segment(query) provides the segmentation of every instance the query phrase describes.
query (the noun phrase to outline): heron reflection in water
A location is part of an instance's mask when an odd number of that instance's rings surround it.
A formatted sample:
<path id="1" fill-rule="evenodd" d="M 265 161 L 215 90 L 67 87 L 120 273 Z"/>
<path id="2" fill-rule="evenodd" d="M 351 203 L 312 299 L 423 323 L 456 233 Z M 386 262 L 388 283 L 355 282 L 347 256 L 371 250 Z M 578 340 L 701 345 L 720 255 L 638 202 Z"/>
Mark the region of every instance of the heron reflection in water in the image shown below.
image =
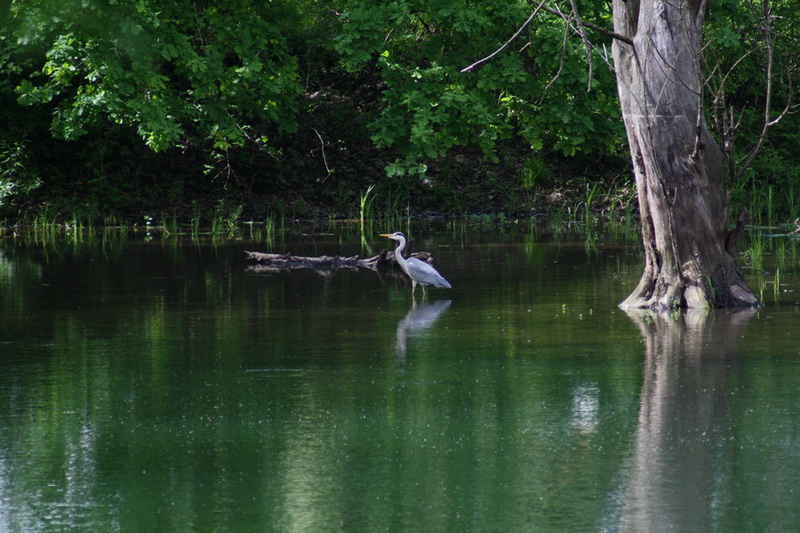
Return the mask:
<path id="1" fill-rule="evenodd" d="M 407 348 L 407 342 L 409 335 L 418 334 L 432 327 L 441 315 L 448 309 L 451 304 L 451 300 L 442 300 L 430 303 L 424 303 L 417 304 L 416 300 L 413 300 L 412 307 L 408 314 L 398 323 L 396 334 L 396 350 L 398 359 L 405 359 Z"/>
<path id="2" fill-rule="evenodd" d="M 412 281 L 412 296 L 418 283 L 423 286 L 423 294 L 425 294 L 425 286 L 430 285 L 432 286 L 450 289 L 451 285 L 435 268 L 428 263 L 414 257 L 404 258 L 402 253 L 406 246 L 407 241 L 405 236 L 401 231 L 389 234 L 380 234 L 380 236 L 387 237 L 399 243 L 394 252 L 395 258 L 404 272 L 407 274 Z"/>

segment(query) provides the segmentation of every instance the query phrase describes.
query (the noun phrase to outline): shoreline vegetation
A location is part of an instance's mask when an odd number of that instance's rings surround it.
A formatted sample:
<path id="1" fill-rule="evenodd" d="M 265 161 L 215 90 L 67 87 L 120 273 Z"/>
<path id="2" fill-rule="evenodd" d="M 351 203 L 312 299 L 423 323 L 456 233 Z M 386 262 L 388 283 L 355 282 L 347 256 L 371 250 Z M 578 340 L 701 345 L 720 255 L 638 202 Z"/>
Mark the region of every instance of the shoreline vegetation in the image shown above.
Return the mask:
<path id="1" fill-rule="evenodd" d="M 282 254 L 288 253 L 281 248 L 288 234 L 297 231 L 310 234 L 340 234 L 355 242 L 361 241 L 361 248 L 373 253 L 371 242 L 384 242 L 377 235 L 388 228 L 401 228 L 406 231 L 419 224 L 444 223 L 455 230 L 522 231 L 538 233 L 540 229 L 559 238 L 568 235 L 583 241 L 588 255 L 596 253 L 605 240 L 627 242 L 638 248 L 641 238 L 638 217 L 635 211 L 625 210 L 620 202 L 600 195 L 582 200 L 565 209 L 555 209 L 525 217 L 513 217 L 503 213 L 450 215 L 440 214 L 413 215 L 400 212 L 382 216 L 317 219 L 291 219 L 279 216 L 269 216 L 261 220 L 249 220 L 241 216 L 242 209 L 236 209 L 226 217 L 221 211 L 214 211 L 215 220 L 196 218 L 187 222 L 176 218 L 144 216 L 138 221 L 113 220 L 106 224 L 96 224 L 89 220 L 76 217 L 67 222 L 34 218 L 20 224 L 0 226 L 0 241 L 3 247 L 32 244 L 46 248 L 60 243 L 81 248 L 102 242 L 104 247 L 127 242 L 130 237 L 164 245 L 177 245 L 182 242 L 219 244 L 233 240 L 258 246 L 260 250 Z M 800 262 L 800 220 L 790 222 L 747 226 L 739 250 L 739 266 L 761 303 L 779 303 L 786 292 L 794 292 L 781 281 L 781 272 L 793 271 Z"/>
<path id="2" fill-rule="evenodd" d="M 134 4 L 71 0 L 59 3 L 5 3 L 0 8 L 0 122 L 0 229 L 4 235 L 45 228 L 73 231 L 95 227 L 162 228 L 222 233 L 248 222 L 382 220 L 454 217 L 468 219 L 580 221 L 634 224 L 638 205 L 614 75 L 601 51 L 611 47 L 611 37 L 602 33 L 591 35 L 596 48 L 588 54 L 580 39 L 569 39 L 565 19 L 541 12 L 511 49 L 466 74 L 462 69 L 495 50 L 531 13 L 530 2 L 318 2 L 276 0 L 269 3 L 231 2 L 220 8 L 217 4 L 156 1 Z M 731 214 L 746 206 L 752 226 L 790 224 L 800 217 L 800 159 L 796 150 L 799 114 L 785 114 L 762 140 L 765 88 L 776 110 L 793 103 L 797 5 L 777 3 L 774 7 L 773 81 L 763 77 L 762 33 L 747 6 L 711 6 L 705 25 L 708 88 L 705 105 L 708 116 L 729 112 L 735 118 L 736 162 L 750 146 L 764 141 L 757 159 L 745 174 L 730 184 Z M 598 27 L 612 28 L 610 3 L 579 3 L 583 21 Z"/>
<path id="3" fill-rule="evenodd" d="M 24 232 L 43 233 L 61 233 L 108 228 L 163 232 L 169 234 L 234 234 L 259 225 L 272 232 L 278 225 L 361 224 L 386 222 L 392 224 L 407 224 L 413 221 L 460 220 L 467 224 L 479 222 L 502 224 L 511 221 L 546 220 L 554 227 L 566 224 L 624 226 L 638 230 L 638 208 L 634 186 L 627 181 L 610 189 L 603 189 L 603 183 L 573 180 L 562 185 L 537 191 L 492 189 L 479 190 L 468 195 L 486 197 L 486 209 L 473 204 L 470 209 L 458 209 L 462 205 L 450 203 L 437 206 L 428 201 L 420 202 L 428 206 L 420 210 L 412 209 L 412 203 L 401 205 L 371 184 L 347 205 L 321 207 L 313 214 L 296 212 L 271 202 L 266 210 L 226 199 L 195 201 L 190 205 L 133 212 L 101 214 L 81 209 L 71 212 L 56 211 L 47 206 L 0 219 L 0 235 L 12 235 Z M 789 210 L 774 211 L 774 191 L 771 187 L 759 194 L 752 194 L 746 206 L 752 215 L 748 228 L 767 228 L 784 229 L 793 234 L 800 228 L 799 206 L 791 205 Z"/>

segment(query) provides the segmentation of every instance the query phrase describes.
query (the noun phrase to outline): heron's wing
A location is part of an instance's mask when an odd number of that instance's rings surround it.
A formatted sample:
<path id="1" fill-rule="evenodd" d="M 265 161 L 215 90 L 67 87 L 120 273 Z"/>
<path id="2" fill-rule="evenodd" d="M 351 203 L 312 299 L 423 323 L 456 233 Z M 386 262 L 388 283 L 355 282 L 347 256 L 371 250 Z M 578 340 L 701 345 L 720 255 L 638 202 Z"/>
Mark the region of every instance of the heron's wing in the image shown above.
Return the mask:
<path id="1" fill-rule="evenodd" d="M 407 260 L 407 273 L 411 279 L 419 283 L 446 288 L 451 288 L 450 283 L 436 271 L 436 269 L 428 263 L 412 257 Z"/>

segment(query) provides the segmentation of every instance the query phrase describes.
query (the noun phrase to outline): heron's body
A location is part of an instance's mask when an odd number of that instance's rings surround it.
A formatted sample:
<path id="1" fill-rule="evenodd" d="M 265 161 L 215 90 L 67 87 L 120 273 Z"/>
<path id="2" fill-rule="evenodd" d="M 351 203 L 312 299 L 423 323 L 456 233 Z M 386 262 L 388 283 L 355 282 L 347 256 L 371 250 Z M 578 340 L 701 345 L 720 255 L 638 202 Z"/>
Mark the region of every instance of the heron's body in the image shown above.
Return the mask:
<path id="1" fill-rule="evenodd" d="M 395 257 L 402 269 L 409 277 L 412 281 L 412 295 L 418 283 L 422 285 L 424 291 L 426 285 L 444 288 L 451 288 L 450 283 L 432 266 L 428 263 L 412 257 L 407 259 L 403 257 L 402 253 L 405 248 L 407 242 L 404 234 L 400 232 L 396 232 L 392 234 L 382 234 L 380 235 L 398 241 L 398 245 L 395 250 Z"/>

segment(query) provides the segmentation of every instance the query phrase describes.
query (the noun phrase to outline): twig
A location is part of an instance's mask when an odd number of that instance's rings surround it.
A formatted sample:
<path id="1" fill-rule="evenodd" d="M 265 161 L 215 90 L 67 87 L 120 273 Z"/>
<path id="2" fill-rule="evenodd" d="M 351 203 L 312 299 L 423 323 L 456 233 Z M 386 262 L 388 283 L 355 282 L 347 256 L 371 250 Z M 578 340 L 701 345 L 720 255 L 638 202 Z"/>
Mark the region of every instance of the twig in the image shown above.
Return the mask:
<path id="1" fill-rule="evenodd" d="M 518 30 L 499 48 L 489 55 L 462 69 L 460 72 L 465 73 L 470 71 L 477 66 L 490 60 L 501 52 L 513 42 L 525 29 L 542 8 L 544 3 L 547 0 L 542 0 L 533 12 Z"/>
<path id="2" fill-rule="evenodd" d="M 588 66 L 588 80 L 587 91 L 591 91 L 593 74 L 592 49 L 593 47 L 586 34 L 584 25 L 580 18 L 575 0 L 570 0 L 573 15 L 577 23 L 577 30 L 585 46 Z"/>
<path id="3" fill-rule="evenodd" d="M 564 58 L 566 54 L 566 50 L 568 41 L 568 37 L 569 33 L 568 27 L 565 27 L 563 36 L 562 41 L 561 53 L 559 59 L 559 66 L 556 72 L 551 80 L 547 84 L 544 89 L 540 103 L 543 102 L 546 94 L 550 88 L 559 78 L 563 69 L 564 63 Z"/>
<path id="4" fill-rule="evenodd" d="M 769 0 L 763 0 L 762 5 L 764 38 L 767 55 L 765 78 L 766 85 L 765 92 L 765 99 L 762 130 L 755 145 L 750 151 L 741 161 L 734 177 L 737 180 L 742 177 L 749 167 L 764 144 L 769 128 L 777 124 L 791 110 L 791 97 L 785 109 L 774 119 L 771 118 L 772 85 L 774 54 L 774 45 L 772 41 L 772 28 L 771 24 L 772 14 L 769 4 Z"/>
<path id="5" fill-rule="evenodd" d="M 329 168 L 325 152 L 324 141 L 321 135 L 315 128 L 314 131 L 318 137 L 321 144 L 322 157 L 327 173 L 326 177 L 321 181 L 324 182 L 332 173 L 331 169 Z"/>
<path id="6" fill-rule="evenodd" d="M 588 22 L 582 21 L 578 21 L 580 25 L 598 32 L 602 34 L 624 43 L 633 46 L 633 40 L 626 36 L 615 32 L 594 24 Z M 568 21 L 572 20 L 566 17 L 560 10 L 541 5 L 541 8 L 550 13 L 558 16 Z"/>
<path id="7" fill-rule="evenodd" d="M 580 19 L 575 2 L 571 0 L 573 11 L 573 17 L 565 16 L 560 10 L 545 6 L 546 0 L 540 0 L 533 12 L 517 31 L 501 46 L 489 55 L 462 69 L 460 72 L 465 73 L 490 60 L 496 56 L 511 44 L 525 29 L 529 25 L 540 10 L 544 10 L 559 17 L 568 22 L 575 22 L 578 27 L 577 31 L 581 36 L 587 49 L 587 54 L 589 57 L 589 67 L 590 71 L 589 82 L 589 88 L 591 88 L 591 73 L 592 69 L 591 56 L 592 45 L 582 28 L 588 28 L 632 46 L 633 40 L 625 36 L 591 23 L 586 22 Z"/>

